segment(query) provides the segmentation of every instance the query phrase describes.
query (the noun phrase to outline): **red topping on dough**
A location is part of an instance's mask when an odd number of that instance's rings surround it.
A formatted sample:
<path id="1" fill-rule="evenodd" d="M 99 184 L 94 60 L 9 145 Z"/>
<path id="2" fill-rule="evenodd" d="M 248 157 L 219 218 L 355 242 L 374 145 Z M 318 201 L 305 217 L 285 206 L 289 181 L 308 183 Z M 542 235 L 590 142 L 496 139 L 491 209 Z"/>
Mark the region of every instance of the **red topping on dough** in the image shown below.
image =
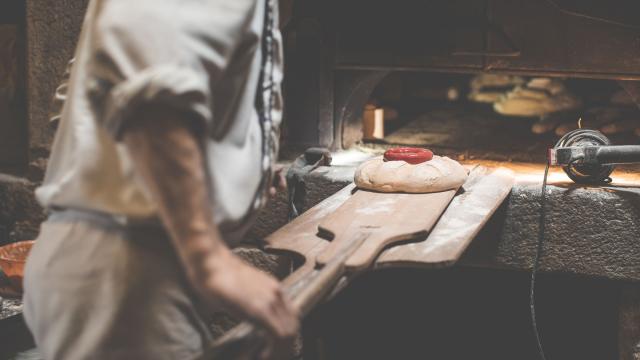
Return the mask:
<path id="1" fill-rule="evenodd" d="M 384 154 L 384 161 L 404 161 L 411 164 L 418 164 L 429 161 L 433 158 L 433 153 L 431 150 L 420 148 L 404 147 L 400 147 L 387 150 Z"/>

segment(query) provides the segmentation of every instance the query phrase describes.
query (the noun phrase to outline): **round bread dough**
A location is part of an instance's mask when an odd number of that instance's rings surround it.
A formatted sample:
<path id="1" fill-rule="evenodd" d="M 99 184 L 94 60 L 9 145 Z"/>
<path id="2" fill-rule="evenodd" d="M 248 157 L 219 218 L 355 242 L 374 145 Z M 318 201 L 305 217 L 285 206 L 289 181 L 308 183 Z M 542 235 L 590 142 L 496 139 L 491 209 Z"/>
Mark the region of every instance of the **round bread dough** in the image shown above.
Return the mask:
<path id="1" fill-rule="evenodd" d="M 410 164 L 404 161 L 384 161 L 382 157 L 372 159 L 360 165 L 355 174 L 355 184 L 362 189 L 384 192 L 427 193 L 444 191 L 459 188 L 467 179 L 467 172 L 461 164 L 447 157 L 434 156 L 432 160 L 418 164 Z"/>

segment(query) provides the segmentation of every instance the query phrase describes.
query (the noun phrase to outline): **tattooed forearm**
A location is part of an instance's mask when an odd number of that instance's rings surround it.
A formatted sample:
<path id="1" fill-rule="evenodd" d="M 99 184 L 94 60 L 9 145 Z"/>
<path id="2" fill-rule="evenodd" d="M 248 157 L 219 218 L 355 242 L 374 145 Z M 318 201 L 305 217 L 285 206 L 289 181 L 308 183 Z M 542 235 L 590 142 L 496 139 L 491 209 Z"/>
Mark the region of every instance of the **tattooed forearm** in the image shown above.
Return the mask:
<path id="1" fill-rule="evenodd" d="M 161 219 L 172 237 L 182 259 L 188 266 L 191 275 L 199 278 L 209 276 L 209 255 L 222 251 L 228 251 L 218 232 L 213 220 L 211 201 L 207 183 L 202 147 L 189 122 L 184 121 L 184 115 L 165 109 L 156 108 L 140 111 L 138 116 L 125 130 L 124 141 L 130 152 L 139 175 L 150 191 L 157 205 Z"/>

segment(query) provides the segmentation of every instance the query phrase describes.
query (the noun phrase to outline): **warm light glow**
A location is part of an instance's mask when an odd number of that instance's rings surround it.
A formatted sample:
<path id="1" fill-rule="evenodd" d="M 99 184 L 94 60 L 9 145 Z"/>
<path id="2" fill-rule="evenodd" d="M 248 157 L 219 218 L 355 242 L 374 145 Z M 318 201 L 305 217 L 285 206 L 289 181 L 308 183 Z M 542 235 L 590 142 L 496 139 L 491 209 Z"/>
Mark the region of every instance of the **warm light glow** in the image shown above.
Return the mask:
<path id="1" fill-rule="evenodd" d="M 469 170 L 478 165 L 489 167 L 503 167 L 512 170 L 515 174 L 517 183 L 524 184 L 542 184 L 545 164 L 539 163 L 505 162 L 486 160 L 470 160 L 460 162 Z M 333 159 L 332 164 L 334 166 L 354 167 L 367 160 L 380 154 L 372 152 L 370 153 L 353 149 L 344 151 L 336 152 L 332 154 Z M 627 186 L 640 187 L 640 170 L 637 171 L 623 168 L 618 168 L 611 176 L 614 182 L 606 186 Z M 574 184 L 572 180 L 565 174 L 561 167 L 554 166 L 550 168 L 549 172 L 548 181 L 549 185 L 565 186 Z"/>
<path id="2" fill-rule="evenodd" d="M 544 164 L 511 162 L 502 162 L 486 160 L 476 160 L 464 162 L 465 167 L 472 167 L 476 165 L 480 165 L 488 167 L 504 167 L 513 170 L 515 174 L 517 183 L 528 184 L 542 184 L 544 173 Z M 620 169 L 613 172 L 612 176 L 613 182 L 607 186 L 636 186 L 640 187 L 640 171 L 636 172 Z M 549 185 L 564 185 L 573 184 L 573 182 L 564 172 L 561 167 L 550 167 L 548 178 Z"/>
<path id="3" fill-rule="evenodd" d="M 332 153 L 332 166 L 357 166 L 361 163 L 377 155 L 364 152 L 358 150 L 346 150 Z"/>

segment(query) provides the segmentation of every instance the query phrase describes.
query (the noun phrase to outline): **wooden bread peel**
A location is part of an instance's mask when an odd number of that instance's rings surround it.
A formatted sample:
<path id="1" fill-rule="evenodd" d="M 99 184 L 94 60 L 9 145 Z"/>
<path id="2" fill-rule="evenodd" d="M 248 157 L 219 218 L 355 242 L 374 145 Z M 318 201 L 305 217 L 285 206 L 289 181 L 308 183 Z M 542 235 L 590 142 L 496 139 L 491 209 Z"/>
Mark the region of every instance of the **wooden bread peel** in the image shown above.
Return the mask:
<path id="1" fill-rule="evenodd" d="M 484 167 L 476 167 L 470 172 L 469 177 L 463 186 L 464 191 L 458 194 L 451 203 L 429 235 L 426 241 L 404 244 L 388 248 L 376 261 L 375 267 L 418 267 L 437 268 L 455 265 L 476 236 L 510 193 L 515 181 L 514 171 L 504 168 L 491 169 Z"/>
<path id="2" fill-rule="evenodd" d="M 326 250 L 316 257 L 316 261 L 319 266 L 323 266 L 332 260 L 346 244 L 361 236 L 367 236 L 366 241 L 347 259 L 346 264 L 348 270 L 355 271 L 363 270 L 370 266 L 385 247 L 398 242 L 421 238 L 425 238 L 453 198 L 458 189 L 441 192 L 420 194 L 392 193 L 380 193 L 363 190 L 356 191 L 350 199 L 334 212 L 325 218 L 319 225 L 320 234 L 331 239 L 331 243 Z"/>
<path id="3" fill-rule="evenodd" d="M 305 264 L 285 280 L 284 284 L 295 305 L 303 316 L 327 295 L 345 274 L 360 272 L 370 267 L 384 248 L 396 243 L 416 239 L 425 240 L 418 243 L 399 245 L 396 250 L 392 247 L 381 255 L 377 266 L 400 266 L 427 264 L 444 266 L 453 265 L 459 258 L 478 232 L 507 196 L 514 182 L 513 174 L 508 170 L 477 167 L 472 170 L 464 191 L 449 204 L 456 193 L 454 190 L 428 194 L 385 194 L 359 190 L 350 195 L 354 188 L 352 184 L 310 210 L 266 239 L 271 250 L 294 252 L 305 258 Z M 203 359 L 222 358 L 238 358 L 238 353 L 247 354 L 261 347 L 261 335 L 250 323 L 242 323 L 214 343 Z M 450 206 L 430 236 L 426 236 L 448 206 Z M 331 238 L 331 243 L 315 235 L 316 228 L 324 238 Z"/>

